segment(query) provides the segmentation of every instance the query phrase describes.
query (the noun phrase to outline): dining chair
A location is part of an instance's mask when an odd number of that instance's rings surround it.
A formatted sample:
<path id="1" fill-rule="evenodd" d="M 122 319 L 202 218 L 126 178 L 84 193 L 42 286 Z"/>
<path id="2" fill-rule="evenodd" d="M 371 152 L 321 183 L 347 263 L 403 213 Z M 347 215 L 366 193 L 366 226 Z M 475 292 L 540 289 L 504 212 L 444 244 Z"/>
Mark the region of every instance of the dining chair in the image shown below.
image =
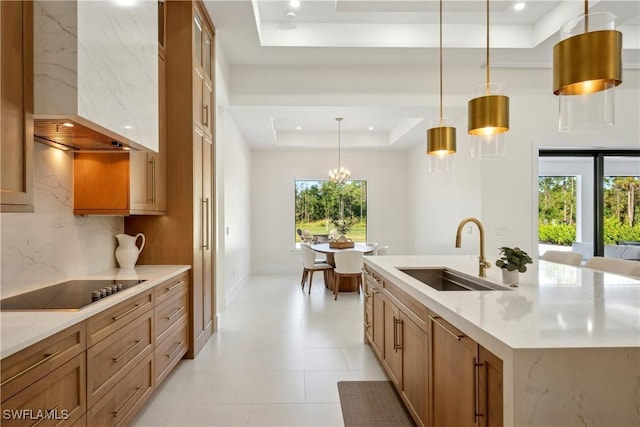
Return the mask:
<path id="1" fill-rule="evenodd" d="M 334 273 L 335 278 L 333 286 L 334 294 L 334 300 L 337 300 L 341 279 L 347 277 L 355 277 L 357 281 L 357 290 L 359 294 L 362 286 L 363 254 L 360 250 L 347 249 L 336 252 L 334 255 L 335 266 Z"/>
<path id="2" fill-rule="evenodd" d="M 379 244 L 376 242 L 366 242 L 367 247 L 368 246 L 372 246 L 373 248 L 373 254 L 376 254 L 377 250 Z"/>
<path id="3" fill-rule="evenodd" d="M 316 252 L 306 245 L 302 245 L 301 248 L 302 252 L 303 268 L 301 283 L 302 291 L 308 278 L 309 284 L 309 295 L 311 291 L 313 273 L 316 271 L 322 271 L 325 283 L 328 283 L 329 279 L 329 271 L 333 269 L 334 267 L 326 263 L 315 263 Z"/>
<path id="4" fill-rule="evenodd" d="M 374 255 L 386 255 L 390 247 L 389 245 L 384 245 L 386 246 L 379 247 L 374 253 Z"/>
<path id="5" fill-rule="evenodd" d="M 327 263 L 327 260 L 326 255 L 321 254 L 315 251 L 314 250 L 315 257 L 315 262 L 316 264 L 323 263 Z M 301 247 L 304 246 L 312 250 L 313 250 L 313 249 L 309 243 L 305 242 L 300 242 Z"/>
<path id="6" fill-rule="evenodd" d="M 585 262 L 585 267 L 621 275 L 636 277 L 640 277 L 640 261 L 628 260 L 597 256 L 594 256 Z"/>
<path id="7" fill-rule="evenodd" d="M 577 266 L 581 264 L 582 260 L 582 254 L 576 252 L 568 251 L 548 250 L 540 256 L 541 260 L 573 266 Z"/>

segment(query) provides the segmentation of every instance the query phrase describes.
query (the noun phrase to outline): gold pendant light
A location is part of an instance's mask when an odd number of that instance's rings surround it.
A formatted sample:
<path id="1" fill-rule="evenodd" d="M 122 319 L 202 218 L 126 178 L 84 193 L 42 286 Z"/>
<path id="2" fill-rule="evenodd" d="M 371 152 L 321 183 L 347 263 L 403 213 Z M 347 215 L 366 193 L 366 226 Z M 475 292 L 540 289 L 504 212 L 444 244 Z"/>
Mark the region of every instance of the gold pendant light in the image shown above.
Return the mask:
<path id="1" fill-rule="evenodd" d="M 468 134 L 479 137 L 484 137 L 498 135 L 509 131 L 509 98 L 493 88 L 499 86 L 490 84 L 489 37 L 489 0 L 486 1 L 486 20 L 487 24 L 486 35 L 486 85 L 484 85 L 484 95 L 471 99 L 468 103 Z"/>
<path id="2" fill-rule="evenodd" d="M 329 171 L 329 177 L 330 181 L 336 184 L 342 184 L 350 178 L 350 171 L 342 166 L 341 165 L 340 135 L 340 124 L 343 118 L 338 118 L 334 119 L 338 122 L 338 168 L 335 168 Z"/>
<path id="3" fill-rule="evenodd" d="M 427 130 L 427 154 L 440 156 L 452 154 L 456 152 L 456 128 L 444 125 L 449 121 L 443 118 L 443 66 L 442 27 L 442 0 L 440 0 L 439 35 L 439 57 L 440 89 L 440 101 L 439 120 L 435 123 L 433 127 Z"/>
<path id="4" fill-rule="evenodd" d="M 560 96 L 560 110 L 559 131 L 569 131 L 594 129 L 613 125 L 614 88 L 622 83 L 622 33 L 615 30 L 615 16 L 609 12 L 589 13 L 588 0 L 584 1 L 584 15 L 564 24 L 560 31 L 561 41 L 554 46 L 553 55 L 553 94 Z"/>

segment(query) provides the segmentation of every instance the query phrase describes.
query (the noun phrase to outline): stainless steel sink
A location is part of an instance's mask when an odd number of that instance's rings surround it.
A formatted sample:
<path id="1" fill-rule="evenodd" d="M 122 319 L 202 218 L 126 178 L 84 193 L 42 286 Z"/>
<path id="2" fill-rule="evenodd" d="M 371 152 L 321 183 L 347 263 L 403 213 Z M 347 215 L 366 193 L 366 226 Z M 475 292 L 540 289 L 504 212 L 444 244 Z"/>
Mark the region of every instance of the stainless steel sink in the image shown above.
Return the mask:
<path id="1" fill-rule="evenodd" d="M 445 268 L 397 268 L 402 272 L 408 275 L 438 291 L 482 291 L 505 290 L 511 290 L 510 288 L 503 286 L 478 278 L 466 275 L 466 274 Z"/>

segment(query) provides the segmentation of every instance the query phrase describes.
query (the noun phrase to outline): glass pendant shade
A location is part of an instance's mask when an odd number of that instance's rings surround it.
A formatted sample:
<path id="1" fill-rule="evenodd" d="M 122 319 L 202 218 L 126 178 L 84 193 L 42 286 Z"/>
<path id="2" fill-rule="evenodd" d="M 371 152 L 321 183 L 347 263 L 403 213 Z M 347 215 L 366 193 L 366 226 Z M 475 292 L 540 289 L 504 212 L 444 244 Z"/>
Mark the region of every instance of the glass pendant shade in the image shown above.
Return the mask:
<path id="1" fill-rule="evenodd" d="M 564 24 L 560 32 L 561 41 L 553 47 L 553 93 L 559 96 L 559 131 L 589 130 L 612 126 L 614 122 L 614 88 L 622 83 L 622 34 L 615 30 L 615 16 L 608 12 L 598 12 L 580 16 Z"/>
<path id="2" fill-rule="evenodd" d="M 453 171 L 453 158 L 452 154 L 456 153 L 456 129 L 452 126 L 453 120 L 449 118 L 443 118 L 443 42 L 442 21 L 443 13 L 442 0 L 440 0 L 439 5 L 439 73 L 440 77 L 439 88 L 440 101 L 439 118 L 431 121 L 431 126 L 427 131 L 427 152 L 429 159 L 429 172 L 446 172 Z"/>
<path id="3" fill-rule="evenodd" d="M 472 136 L 472 158 L 505 156 L 504 143 L 504 134 L 509 131 L 509 98 L 504 95 L 504 86 L 499 83 L 490 83 L 490 44 L 489 31 L 490 27 L 489 20 L 489 0 L 486 1 L 486 83 L 475 88 L 475 97 L 468 102 L 468 123 L 467 128 L 468 134 Z"/>

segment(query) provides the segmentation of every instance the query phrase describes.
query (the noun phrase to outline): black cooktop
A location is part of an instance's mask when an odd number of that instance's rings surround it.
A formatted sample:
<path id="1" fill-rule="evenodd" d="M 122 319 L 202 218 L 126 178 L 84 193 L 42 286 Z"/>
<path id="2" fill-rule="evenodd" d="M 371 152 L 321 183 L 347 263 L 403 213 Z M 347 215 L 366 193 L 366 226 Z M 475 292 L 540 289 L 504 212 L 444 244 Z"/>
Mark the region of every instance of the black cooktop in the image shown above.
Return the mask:
<path id="1" fill-rule="evenodd" d="M 0 310 L 6 311 L 11 310 L 17 311 L 24 310 L 67 310 L 76 311 L 96 301 L 107 297 L 120 291 L 142 283 L 147 280 L 72 280 L 0 300 Z"/>

